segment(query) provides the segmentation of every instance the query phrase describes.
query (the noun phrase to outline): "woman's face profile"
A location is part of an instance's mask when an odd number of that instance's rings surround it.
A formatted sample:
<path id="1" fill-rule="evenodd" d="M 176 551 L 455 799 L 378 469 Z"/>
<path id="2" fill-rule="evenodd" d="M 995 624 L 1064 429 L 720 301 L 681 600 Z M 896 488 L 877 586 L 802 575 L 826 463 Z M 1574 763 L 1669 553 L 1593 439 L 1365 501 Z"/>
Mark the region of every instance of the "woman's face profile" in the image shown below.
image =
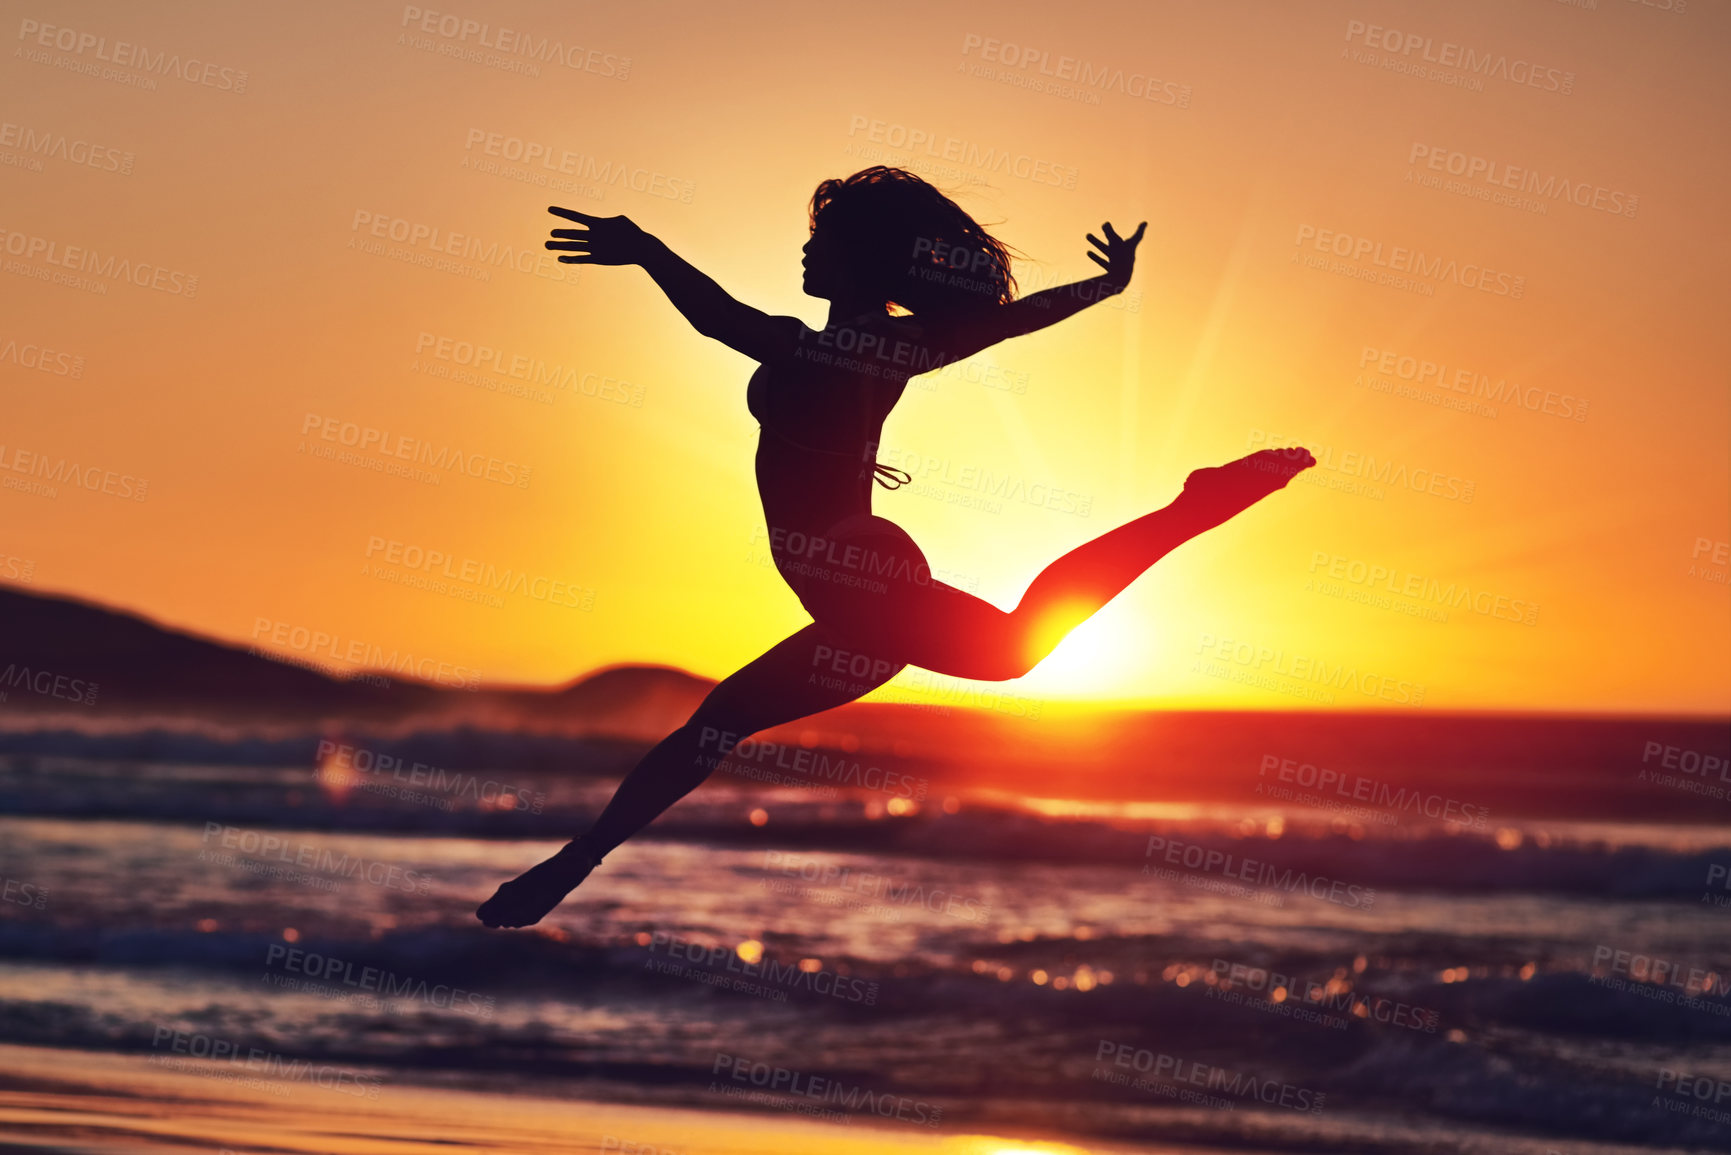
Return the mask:
<path id="1" fill-rule="evenodd" d="M 803 292 L 821 299 L 834 299 L 842 279 L 839 256 L 832 234 L 819 224 L 803 247 Z"/>

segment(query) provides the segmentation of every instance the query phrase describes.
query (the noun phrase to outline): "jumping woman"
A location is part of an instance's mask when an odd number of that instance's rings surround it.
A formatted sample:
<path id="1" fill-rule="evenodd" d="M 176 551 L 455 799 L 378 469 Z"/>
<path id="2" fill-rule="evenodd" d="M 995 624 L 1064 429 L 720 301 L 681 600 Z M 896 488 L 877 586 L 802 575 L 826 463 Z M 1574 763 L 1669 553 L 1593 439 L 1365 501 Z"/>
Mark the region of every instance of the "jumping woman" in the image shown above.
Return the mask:
<path id="1" fill-rule="evenodd" d="M 820 183 L 809 204 L 810 238 L 804 247 L 804 292 L 830 303 L 825 328 L 816 332 L 792 316 L 771 316 L 741 303 L 625 216 L 604 218 L 556 207 L 548 211 L 581 227 L 553 229 L 548 245 L 566 263 L 641 266 L 697 331 L 759 362 L 747 388 L 747 406 L 761 428 L 754 466 L 775 565 L 814 620 L 714 687 L 688 721 L 642 757 L 587 832 L 498 890 L 476 913 L 490 927 L 526 927 L 542 919 L 614 849 L 703 782 L 738 742 L 757 732 L 845 704 L 882 685 L 909 664 L 964 679 L 1006 680 L 1027 674 L 1065 636 L 1176 546 L 1225 521 L 1281 487 L 1315 460 L 1303 449 L 1264 451 L 1226 465 L 1192 472 L 1177 500 L 1075 548 L 1043 569 L 1010 612 L 934 579 L 918 546 L 904 530 L 871 512 L 873 479 L 891 489 L 907 475 L 874 461 L 881 428 L 911 377 L 961 360 L 1008 338 L 1042 329 L 1126 288 L 1146 223 L 1124 238 L 1106 223 L 1087 255 L 1104 269 L 1099 276 L 1014 299 L 1009 250 L 936 188 L 905 170 L 880 166 Z"/>

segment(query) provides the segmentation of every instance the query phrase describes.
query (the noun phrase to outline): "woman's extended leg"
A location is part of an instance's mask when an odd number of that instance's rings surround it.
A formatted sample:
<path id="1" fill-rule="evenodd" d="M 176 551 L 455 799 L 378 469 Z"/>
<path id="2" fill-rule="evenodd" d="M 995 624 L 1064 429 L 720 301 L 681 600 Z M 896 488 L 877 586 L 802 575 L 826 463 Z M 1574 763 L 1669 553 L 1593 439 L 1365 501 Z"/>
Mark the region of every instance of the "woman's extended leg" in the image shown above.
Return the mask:
<path id="1" fill-rule="evenodd" d="M 1110 531 L 1058 558 L 1035 578 L 1014 610 L 1007 612 L 965 592 L 939 583 L 897 592 L 895 610 L 884 615 L 885 626 L 873 632 L 874 644 L 903 655 L 910 664 L 958 677 L 999 681 L 1024 675 L 1080 623 L 1090 617 L 1174 547 L 1223 522 L 1286 485 L 1298 472 L 1316 463 L 1304 449 L 1265 450 L 1220 467 L 1193 471 L 1179 497 L 1170 505 Z"/>
<path id="2" fill-rule="evenodd" d="M 737 743 L 756 732 L 844 704 L 889 681 L 906 663 L 888 654 L 867 655 L 814 623 L 797 632 L 715 686 L 687 723 L 659 742 L 629 773 L 591 828 L 549 859 L 503 885 L 476 913 L 482 922 L 491 927 L 532 925 L 555 907 L 604 856 L 698 786 L 718 766 Z"/>

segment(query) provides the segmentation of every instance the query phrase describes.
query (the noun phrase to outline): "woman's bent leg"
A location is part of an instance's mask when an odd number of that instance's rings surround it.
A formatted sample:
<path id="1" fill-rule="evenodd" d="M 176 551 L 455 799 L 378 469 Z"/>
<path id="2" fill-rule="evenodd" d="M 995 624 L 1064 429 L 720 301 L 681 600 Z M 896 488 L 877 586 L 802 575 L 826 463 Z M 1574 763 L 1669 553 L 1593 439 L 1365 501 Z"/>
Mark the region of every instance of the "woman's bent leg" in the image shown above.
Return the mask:
<path id="1" fill-rule="evenodd" d="M 815 623 L 794 634 L 715 686 L 689 720 L 651 749 L 629 773 L 590 830 L 549 859 L 507 883 L 476 912 L 488 926 L 526 926 L 538 921 L 577 886 L 598 861 L 698 786 L 715 770 L 738 742 L 756 732 L 844 704 L 889 681 L 906 663 L 886 655 L 864 655 Z"/>

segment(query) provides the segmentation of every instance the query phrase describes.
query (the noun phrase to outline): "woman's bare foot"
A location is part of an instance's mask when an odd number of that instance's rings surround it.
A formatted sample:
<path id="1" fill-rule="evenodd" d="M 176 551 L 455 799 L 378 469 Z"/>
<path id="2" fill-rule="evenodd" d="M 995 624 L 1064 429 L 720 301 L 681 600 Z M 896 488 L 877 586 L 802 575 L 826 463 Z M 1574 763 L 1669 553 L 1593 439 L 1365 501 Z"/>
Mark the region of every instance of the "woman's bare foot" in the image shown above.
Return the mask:
<path id="1" fill-rule="evenodd" d="M 1282 488 L 1298 473 L 1317 464 L 1315 458 L 1302 447 L 1263 450 L 1219 467 L 1199 469 L 1189 474 L 1178 503 L 1217 524 L 1243 511 L 1264 497 Z"/>
<path id="2" fill-rule="evenodd" d="M 522 927 L 535 924 L 551 911 L 587 877 L 599 860 L 574 840 L 548 859 L 500 886 L 492 897 L 477 908 L 476 917 L 488 927 Z"/>

